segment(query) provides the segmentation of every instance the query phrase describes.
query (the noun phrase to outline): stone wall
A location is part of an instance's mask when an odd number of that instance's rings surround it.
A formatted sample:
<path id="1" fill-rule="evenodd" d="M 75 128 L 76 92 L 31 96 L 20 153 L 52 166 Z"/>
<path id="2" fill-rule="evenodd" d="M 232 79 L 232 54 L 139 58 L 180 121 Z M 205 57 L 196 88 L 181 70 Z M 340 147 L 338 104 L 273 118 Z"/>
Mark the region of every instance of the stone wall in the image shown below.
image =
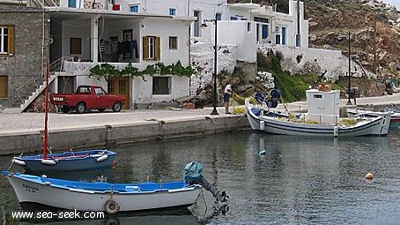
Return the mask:
<path id="1" fill-rule="evenodd" d="M 44 76 L 41 76 L 42 68 L 46 68 L 44 62 L 48 59 L 49 39 L 49 34 L 50 24 L 46 14 L 43 21 L 43 12 L 33 8 L 26 8 L 20 5 L 11 5 L 5 6 L 0 4 L 0 24 L 5 25 L 11 25 L 15 26 L 14 46 L 15 51 L 13 55 L 0 55 L 0 75 L 4 75 L 8 76 L 8 97 L 0 100 L 0 105 L 7 107 L 19 107 L 22 102 L 21 99 L 26 99 L 36 88 L 36 83 L 41 82 Z M 44 23 L 44 42 L 43 55 L 42 52 L 43 27 Z"/>

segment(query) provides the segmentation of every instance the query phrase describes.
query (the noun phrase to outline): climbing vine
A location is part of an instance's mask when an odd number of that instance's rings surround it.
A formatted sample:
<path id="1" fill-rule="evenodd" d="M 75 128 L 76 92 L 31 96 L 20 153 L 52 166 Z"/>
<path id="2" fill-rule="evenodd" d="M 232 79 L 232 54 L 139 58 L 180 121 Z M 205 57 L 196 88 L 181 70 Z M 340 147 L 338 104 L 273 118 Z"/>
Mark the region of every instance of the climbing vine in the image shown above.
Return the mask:
<path id="1" fill-rule="evenodd" d="M 190 66 L 184 67 L 179 60 L 177 63 L 166 66 L 162 63 L 158 63 L 151 65 L 149 65 L 142 71 L 135 67 L 130 63 L 123 69 L 121 71 L 117 69 L 113 65 L 105 63 L 103 64 L 99 64 L 93 67 L 89 70 L 91 76 L 104 77 L 108 81 L 111 76 L 129 76 L 133 78 L 136 77 L 140 77 L 144 78 L 145 75 L 173 75 L 182 77 L 184 76 L 189 77 L 194 74 L 197 74 L 197 71 Z"/>

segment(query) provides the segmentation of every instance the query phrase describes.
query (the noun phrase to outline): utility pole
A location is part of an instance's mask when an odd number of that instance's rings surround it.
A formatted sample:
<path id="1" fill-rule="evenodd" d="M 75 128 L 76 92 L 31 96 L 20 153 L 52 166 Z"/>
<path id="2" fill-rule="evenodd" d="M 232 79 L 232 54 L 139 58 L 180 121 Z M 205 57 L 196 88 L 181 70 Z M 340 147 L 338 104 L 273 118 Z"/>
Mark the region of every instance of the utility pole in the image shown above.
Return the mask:
<path id="1" fill-rule="evenodd" d="M 297 30 L 296 43 L 296 47 L 300 47 L 301 38 L 299 37 L 301 37 L 300 32 L 300 0 L 297 0 Z"/>
<path id="2" fill-rule="evenodd" d="M 377 28 L 376 13 L 374 15 L 374 35 L 373 42 L 374 40 L 373 44 L 374 54 L 373 71 L 376 76 L 377 62 L 377 48 L 376 44 L 377 46 L 376 40 L 377 32 Z"/>
<path id="3" fill-rule="evenodd" d="M 351 34 L 349 30 L 348 35 L 348 48 L 349 54 L 348 58 L 349 56 L 348 67 L 348 76 L 349 74 L 348 81 L 348 100 L 347 105 L 352 105 L 351 100 Z"/>

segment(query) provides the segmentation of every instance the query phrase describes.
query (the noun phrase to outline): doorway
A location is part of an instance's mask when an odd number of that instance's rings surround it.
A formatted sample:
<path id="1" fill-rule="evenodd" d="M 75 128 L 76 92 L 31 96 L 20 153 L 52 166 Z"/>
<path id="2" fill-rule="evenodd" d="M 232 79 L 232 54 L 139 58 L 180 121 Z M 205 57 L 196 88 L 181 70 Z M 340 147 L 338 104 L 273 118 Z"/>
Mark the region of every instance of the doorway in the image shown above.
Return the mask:
<path id="1" fill-rule="evenodd" d="M 130 82 L 130 77 L 117 77 L 115 76 L 110 78 L 108 82 L 108 90 L 107 90 L 109 94 L 120 95 L 124 95 L 125 97 L 125 104 L 123 105 L 123 109 L 129 109 L 130 107 Z"/>

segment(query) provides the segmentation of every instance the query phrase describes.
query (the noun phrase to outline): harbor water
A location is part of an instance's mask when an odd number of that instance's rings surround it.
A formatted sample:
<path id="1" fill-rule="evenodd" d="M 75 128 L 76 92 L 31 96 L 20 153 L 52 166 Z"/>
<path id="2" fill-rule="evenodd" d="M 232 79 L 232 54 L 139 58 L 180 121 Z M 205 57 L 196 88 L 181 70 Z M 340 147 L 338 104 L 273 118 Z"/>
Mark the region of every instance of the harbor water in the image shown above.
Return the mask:
<path id="1" fill-rule="evenodd" d="M 387 137 L 323 138 L 312 138 L 271 135 L 249 132 L 226 133 L 222 135 L 190 138 L 120 146 L 111 149 L 118 152 L 117 167 L 113 170 L 56 174 L 55 176 L 78 180 L 95 180 L 100 178 L 112 182 L 138 182 L 151 180 L 159 182 L 182 179 L 184 166 L 191 161 L 200 161 L 204 167 L 203 171 L 206 179 L 217 184 L 218 188 L 227 192 L 229 196 L 229 211 L 224 213 L 214 210 L 216 206 L 211 194 L 203 191 L 189 213 L 178 213 L 178 211 L 160 212 L 149 214 L 131 214 L 103 219 L 82 220 L 33 221 L 37 224 L 57 224 L 61 225 L 84 224 L 242 224 L 378 224 L 400 224 L 400 131 L 392 130 Z M 0 177 L 0 215 L 2 224 L 31 224 L 32 221 L 22 221 L 12 218 L 11 212 L 21 210 L 12 188 L 4 177 Z M 0 170 L 8 169 L 11 156 L 0 156 Z M 373 173 L 374 179 L 369 181 L 363 177 L 369 172 Z M 14 166 L 10 169 L 14 171 L 18 168 Z"/>

